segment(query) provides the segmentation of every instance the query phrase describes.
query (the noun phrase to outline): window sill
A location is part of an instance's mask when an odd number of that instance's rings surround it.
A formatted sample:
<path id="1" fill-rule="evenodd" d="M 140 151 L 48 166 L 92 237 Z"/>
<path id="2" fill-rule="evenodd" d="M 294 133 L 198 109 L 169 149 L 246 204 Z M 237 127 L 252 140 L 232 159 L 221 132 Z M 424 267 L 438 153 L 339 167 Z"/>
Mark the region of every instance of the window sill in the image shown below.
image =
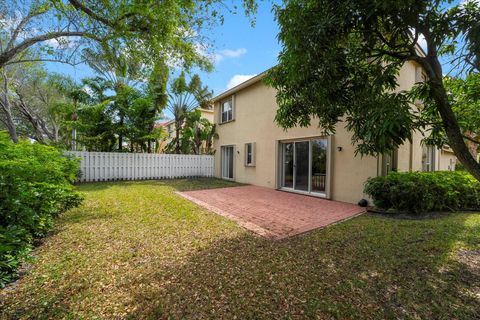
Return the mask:
<path id="1" fill-rule="evenodd" d="M 234 119 L 231 120 L 223 122 L 220 122 L 219 125 L 221 125 L 233 122 L 236 120 Z"/>

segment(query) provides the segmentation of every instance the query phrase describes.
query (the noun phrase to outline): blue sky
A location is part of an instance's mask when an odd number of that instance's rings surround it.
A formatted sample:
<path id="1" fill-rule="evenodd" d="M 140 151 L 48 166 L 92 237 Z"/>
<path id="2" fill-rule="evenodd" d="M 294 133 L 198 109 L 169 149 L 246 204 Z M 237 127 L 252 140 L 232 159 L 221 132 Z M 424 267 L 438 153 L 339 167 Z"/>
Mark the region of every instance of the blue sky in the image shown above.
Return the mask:
<path id="1" fill-rule="evenodd" d="M 277 40 L 278 26 L 274 19 L 271 1 L 262 1 L 255 16 L 256 22 L 255 28 L 251 26 L 250 21 L 243 13 L 235 14 L 225 12 L 225 23 L 208 31 L 208 36 L 213 44 L 212 51 L 216 57 L 213 71 L 209 73 L 199 72 L 204 83 L 217 94 L 226 90 L 228 85 L 232 86 L 252 76 L 260 73 L 276 64 L 278 52 L 280 51 L 280 46 Z M 74 67 L 57 63 L 48 65 L 48 70 L 68 74 L 77 80 L 94 75 L 87 65 L 81 65 Z"/>

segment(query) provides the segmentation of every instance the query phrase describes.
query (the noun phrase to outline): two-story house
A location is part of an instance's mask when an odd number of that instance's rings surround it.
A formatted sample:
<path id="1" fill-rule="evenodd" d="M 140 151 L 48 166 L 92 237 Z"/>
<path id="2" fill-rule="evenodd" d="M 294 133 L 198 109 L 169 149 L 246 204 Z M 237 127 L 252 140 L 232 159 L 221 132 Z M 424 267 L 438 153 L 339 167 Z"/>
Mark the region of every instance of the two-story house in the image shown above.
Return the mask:
<path id="1" fill-rule="evenodd" d="M 412 171 L 454 170 L 456 159 L 450 149 L 439 149 L 421 144 L 423 137 L 421 133 L 415 131 L 412 143 L 407 142 L 392 154 L 374 157 L 355 155 L 355 147 L 351 141 L 351 133 L 347 131 L 342 123 L 337 124 L 335 135 L 321 136 L 321 130 L 314 124 L 307 128 L 293 128 L 286 131 L 275 123 L 274 119 L 278 106 L 276 100 L 276 90 L 263 83 L 264 73 L 214 97 L 214 120 L 217 125 L 218 138 L 214 144 L 216 177 L 233 180 L 239 182 L 342 201 L 356 203 L 367 196 L 362 192 L 367 178 L 385 174 L 392 170 Z M 399 90 L 409 89 L 417 82 L 422 81 L 422 69 L 413 62 L 408 62 L 402 68 L 399 75 Z"/>

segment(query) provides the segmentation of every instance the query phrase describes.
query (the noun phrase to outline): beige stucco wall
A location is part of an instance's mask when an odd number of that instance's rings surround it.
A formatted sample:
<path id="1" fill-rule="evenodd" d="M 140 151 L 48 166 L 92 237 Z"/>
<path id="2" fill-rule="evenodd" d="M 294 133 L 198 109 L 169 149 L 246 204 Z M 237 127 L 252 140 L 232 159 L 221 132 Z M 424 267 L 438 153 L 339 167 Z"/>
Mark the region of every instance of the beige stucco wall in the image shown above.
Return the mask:
<path id="1" fill-rule="evenodd" d="M 201 112 L 201 117 L 207 119 L 209 122 L 214 123 L 214 114 L 213 110 L 208 110 L 200 108 L 199 109 Z"/>
<path id="2" fill-rule="evenodd" d="M 215 168 L 216 176 L 221 178 L 221 146 L 233 145 L 235 157 L 234 166 L 234 181 L 272 188 L 279 188 L 279 141 L 316 137 L 321 136 L 321 131 L 316 124 L 306 128 L 293 128 L 286 131 L 276 125 L 274 119 L 278 107 L 276 103 L 275 95 L 276 91 L 259 81 L 233 94 L 234 106 L 234 121 L 219 125 L 219 110 L 221 101 L 217 101 L 214 106 L 215 118 L 219 138 L 215 140 L 214 146 L 216 150 L 215 159 Z M 369 157 L 354 156 L 355 147 L 351 143 L 351 134 L 339 122 L 335 135 L 331 137 L 330 153 L 330 198 L 335 200 L 356 203 L 361 199 L 368 197 L 363 193 L 364 183 L 368 178 L 381 174 L 381 157 Z M 413 144 L 407 143 L 399 148 L 398 155 L 398 167 L 400 171 L 421 170 L 421 149 L 420 142 L 423 136 L 418 132 L 414 133 Z M 413 85 L 418 77 L 416 67 L 412 62 L 402 67 L 399 80 L 399 90 L 408 89 Z M 256 160 L 256 167 L 248 167 L 244 165 L 245 151 L 245 143 L 256 142 L 255 156 Z"/>
<path id="3" fill-rule="evenodd" d="M 457 159 L 453 152 L 448 150 L 442 149 L 438 151 L 437 170 L 443 170 L 454 171 L 455 169 L 455 164 L 457 163 Z"/>
<path id="4" fill-rule="evenodd" d="M 265 86 L 261 81 L 234 95 L 235 113 L 235 121 L 218 125 L 217 130 L 219 138 L 214 141 L 216 150 L 215 165 L 216 176 L 220 178 L 220 146 L 233 145 L 235 157 L 234 166 L 234 179 L 239 182 L 274 188 L 279 187 L 278 174 L 279 161 L 278 156 L 279 141 L 293 139 L 321 137 L 321 130 L 315 125 L 308 128 L 295 128 L 285 131 L 274 123 L 274 119 L 277 108 L 274 89 Z M 331 137 L 331 177 L 330 194 L 333 199 L 348 202 L 358 202 L 363 196 L 363 183 L 370 176 L 375 176 L 377 172 L 377 158 L 354 156 L 354 148 L 350 141 L 350 134 L 340 125 L 335 136 Z M 244 165 L 244 145 L 251 142 L 255 142 L 255 167 L 248 167 Z M 216 121 L 218 116 L 219 104 L 215 104 Z M 337 147 L 342 147 L 342 151 L 338 151 Z"/>

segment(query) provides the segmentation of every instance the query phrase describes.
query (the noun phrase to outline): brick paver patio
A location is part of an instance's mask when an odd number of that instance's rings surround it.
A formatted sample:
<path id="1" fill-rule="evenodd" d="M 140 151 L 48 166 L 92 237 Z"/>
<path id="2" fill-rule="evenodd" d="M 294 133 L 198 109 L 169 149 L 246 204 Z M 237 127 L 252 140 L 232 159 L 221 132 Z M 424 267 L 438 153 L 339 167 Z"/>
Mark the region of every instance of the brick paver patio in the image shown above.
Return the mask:
<path id="1" fill-rule="evenodd" d="M 326 226 L 355 216 L 364 213 L 365 209 L 356 205 L 286 192 L 255 186 L 239 186 L 226 188 L 179 192 L 180 195 L 209 210 L 237 221 L 242 226 L 263 236 L 275 239 L 281 239 Z"/>

